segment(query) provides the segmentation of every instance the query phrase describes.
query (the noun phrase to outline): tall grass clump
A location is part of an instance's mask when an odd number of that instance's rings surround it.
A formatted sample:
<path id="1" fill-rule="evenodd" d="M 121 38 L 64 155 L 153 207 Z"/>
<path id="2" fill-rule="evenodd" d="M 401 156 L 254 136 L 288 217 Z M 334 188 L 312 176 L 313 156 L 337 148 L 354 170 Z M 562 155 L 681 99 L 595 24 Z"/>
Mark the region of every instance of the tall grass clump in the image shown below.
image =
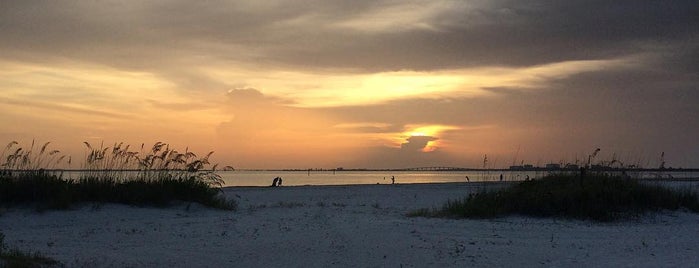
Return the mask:
<path id="1" fill-rule="evenodd" d="M 93 147 L 89 142 L 84 142 L 87 152 L 83 168 L 83 178 L 95 178 L 110 179 L 118 181 L 128 181 L 136 179 L 146 181 L 168 179 L 179 179 L 189 177 L 193 177 L 200 181 L 219 187 L 223 184 L 220 177 L 215 172 L 218 165 L 214 165 L 210 170 L 205 170 L 206 166 L 210 165 L 209 158 L 215 152 L 211 151 L 203 157 L 199 157 L 187 148 L 182 152 L 170 148 L 168 144 L 162 142 L 158 142 L 148 149 L 144 149 L 145 144 L 141 144 L 140 151 L 131 151 L 130 146 L 122 143 L 116 143 L 111 147 L 104 147 L 102 143 L 99 147 Z"/>
<path id="2" fill-rule="evenodd" d="M 130 146 L 119 143 L 111 147 L 93 147 L 90 143 L 84 142 L 87 149 L 79 178 L 62 178 L 62 174 L 41 167 L 42 163 L 53 163 L 55 159 L 44 160 L 53 154 L 42 154 L 48 143 L 43 146 L 39 157 L 32 157 L 33 148 L 26 151 L 20 148 L 12 149 L 16 142 L 11 142 L 4 151 L 10 150 L 0 174 L 0 203 L 5 204 L 19 204 L 32 203 L 41 208 L 68 208 L 72 203 L 85 202 L 118 203 L 133 205 L 143 205 L 166 206 L 175 201 L 190 202 L 197 202 L 208 206 L 232 210 L 236 208 L 235 202 L 224 199 L 221 193 L 222 179 L 216 172 L 216 165 L 207 170 L 212 152 L 201 158 L 186 149 L 183 153 L 170 148 L 167 144 L 159 142 L 146 150 L 142 144 L 140 151 L 131 151 Z"/>
<path id="3" fill-rule="evenodd" d="M 5 176 L 9 176 L 13 171 L 21 173 L 26 172 L 30 173 L 45 170 L 54 169 L 66 161 L 69 166 L 72 161 L 71 157 L 61 154 L 59 150 L 53 150 L 49 148 L 50 142 L 46 142 L 42 146 L 34 148 L 38 145 L 33 140 L 29 148 L 25 149 L 18 146 L 20 144 L 16 141 L 13 141 L 7 144 L 0 155 L 0 164 L 0 175 Z"/>
<path id="4" fill-rule="evenodd" d="M 602 175 L 591 175 L 582 179 L 578 176 L 557 174 L 545 177 L 539 180 L 522 182 L 501 190 L 476 194 L 457 200 L 450 200 L 439 209 L 433 210 L 422 209 L 408 214 L 412 216 L 449 217 L 460 218 L 490 218 L 515 214 L 538 217 L 554 217 L 578 219 L 588 219 L 598 221 L 610 221 L 639 215 L 648 212 L 663 210 L 676 210 L 680 208 L 685 208 L 693 212 L 699 213 L 699 197 L 696 192 L 689 190 L 673 190 L 659 186 L 646 184 L 634 179 Z"/>

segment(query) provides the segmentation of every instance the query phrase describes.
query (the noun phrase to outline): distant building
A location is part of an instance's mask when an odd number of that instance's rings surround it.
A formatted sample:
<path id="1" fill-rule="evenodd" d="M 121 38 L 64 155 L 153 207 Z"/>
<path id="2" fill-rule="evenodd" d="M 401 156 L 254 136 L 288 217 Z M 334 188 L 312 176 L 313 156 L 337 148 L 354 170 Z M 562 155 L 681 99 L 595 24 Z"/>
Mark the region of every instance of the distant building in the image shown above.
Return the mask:
<path id="1" fill-rule="evenodd" d="M 579 169 L 579 166 L 576 164 L 566 164 L 564 168 L 566 169 L 575 170 Z"/>
<path id="2" fill-rule="evenodd" d="M 598 164 L 594 164 L 596 165 L 591 165 L 590 169 L 593 170 L 607 170 L 612 168 Z"/>
<path id="3" fill-rule="evenodd" d="M 546 164 L 545 167 L 547 169 L 559 169 L 561 168 L 560 164 L 552 163 L 548 163 L 550 164 Z"/>
<path id="4" fill-rule="evenodd" d="M 524 165 L 518 165 L 510 166 L 509 169 L 512 170 L 529 170 L 534 169 L 534 166 L 530 164 L 526 164 Z"/>

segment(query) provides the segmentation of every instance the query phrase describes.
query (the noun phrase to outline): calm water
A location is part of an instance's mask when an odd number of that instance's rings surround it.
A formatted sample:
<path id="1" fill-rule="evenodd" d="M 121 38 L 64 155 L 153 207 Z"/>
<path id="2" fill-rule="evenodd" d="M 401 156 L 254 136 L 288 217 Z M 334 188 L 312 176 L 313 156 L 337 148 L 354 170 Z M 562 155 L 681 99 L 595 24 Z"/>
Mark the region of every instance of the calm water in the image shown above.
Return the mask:
<path id="1" fill-rule="evenodd" d="M 224 181 L 224 186 L 269 186 L 275 177 L 282 177 L 284 186 L 317 185 L 343 185 L 366 184 L 391 184 L 391 177 L 395 177 L 395 182 L 400 184 L 421 183 L 477 182 L 490 181 L 499 181 L 501 173 L 504 181 L 521 181 L 528 177 L 534 179 L 547 175 L 550 172 L 542 171 L 466 171 L 460 172 L 452 171 L 326 171 L 243 171 L 218 171 Z M 630 173 L 629 175 L 646 179 L 661 177 L 665 179 L 670 178 L 680 179 L 691 178 L 699 178 L 699 172 L 664 172 L 660 174 L 652 172 L 636 173 Z M 79 178 L 82 173 L 75 171 L 65 171 L 62 176 L 70 178 Z"/>
<path id="2" fill-rule="evenodd" d="M 219 173 L 224 180 L 226 186 L 266 186 L 270 185 L 275 177 L 282 177 L 283 181 L 283 185 L 295 186 L 300 185 L 335 185 L 358 184 L 392 184 L 391 178 L 395 176 L 395 182 L 403 184 L 412 183 L 435 183 L 458 182 L 467 182 L 466 176 L 468 176 L 468 181 L 474 182 L 479 181 L 498 181 L 501 173 L 503 174 L 503 180 L 523 180 L 528 174 L 531 178 L 543 175 L 543 173 L 529 172 L 454 172 L 398 171 L 340 171 L 336 172 L 328 171 L 311 171 L 310 173 L 306 171 L 230 171 Z"/>
<path id="3" fill-rule="evenodd" d="M 283 178 L 283 185 L 293 186 L 304 185 L 335 185 L 358 184 L 391 184 L 391 176 L 395 177 L 395 182 L 403 184 L 414 183 L 434 183 L 467 182 L 467 177 L 469 182 L 499 181 L 501 173 L 504 181 L 518 181 L 523 180 L 527 177 L 532 178 L 539 178 L 549 173 L 544 171 L 465 171 L 461 172 L 449 171 L 372 171 L 313 171 L 309 172 L 305 171 L 228 171 L 219 173 L 225 182 L 225 186 L 270 186 L 274 178 L 279 176 Z M 660 176 L 664 178 L 698 178 L 699 174 L 695 172 L 665 172 L 661 174 L 647 172 L 640 174 L 628 174 L 635 177 L 654 178 Z"/>

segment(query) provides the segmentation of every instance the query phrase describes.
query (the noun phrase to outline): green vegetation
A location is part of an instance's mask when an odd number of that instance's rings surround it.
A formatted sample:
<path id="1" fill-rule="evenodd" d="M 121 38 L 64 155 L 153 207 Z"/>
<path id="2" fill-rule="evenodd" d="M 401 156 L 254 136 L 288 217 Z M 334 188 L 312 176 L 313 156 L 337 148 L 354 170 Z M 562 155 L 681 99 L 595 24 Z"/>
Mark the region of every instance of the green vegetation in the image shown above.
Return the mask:
<path id="1" fill-rule="evenodd" d="M 0 232 L 0 267 L 5 267 L 9 268 L 14 267 L 60 267 L 63 265 L 57 261 L 50 258 L 44 256 L 38 252 L 25 252 L 15 248 L 10 248 L 5 244 L 4 239 L 5 238 L 4 234 Z"/>
<path id="2" fill-rule="evenodd" d="M 186 149 L 183 153 L 170 149 L 167 144 L 159 142 L 145 152 L 143 144 L 139 152 L 130 151 L 128 146 L 116 144 L 112 147 L 104 147 L 94 148 L 86 141 L 87 153 L 81 177 L 76 179 L 64 179 L 58 171 L 49 171 L 66 158 L 58 155 L 58 150 L 47 151 L 49 143 L 45 143 L 38 152 L 34 150 L 34 142 L 28 150 L 12 147 L 18 144 L 12 141 L 5 149 L 0 157 L 5 160 L 0 171 L 0 205 L 8 206 L 26 204 L 33 204 L 39 209 L 64 209 L 81 202 L 118 203 L 141 206 L 166 206 L 175 201 L 186 202 L 197 202 L 210 207 L 233 210 L 238 206 L 233 200 L 226 200 L 221 194 L 222 179 L 215 173 L 216 165 L 210 170 L 203 170 L 209 163 L 208 159 L 213 152 L 201 158 Z"/>
<path id="3" fill-rule="evenodd" d="M 580 176 L 570 175 L 553 175 L 534 181 L 526 181 L 498 191 L 486 192 L 471 195 L 461 200 L 449 200 L 440 210 L 421 209 L 411 212 L 408 216 L 470 218 L 491 218 L 514 214 L 538 217 L 555 217 L 579 219 L 589 219 L 597 221 L 611 221 L 653 211 L 658 211 L 663 209 L 676 210 L 682 207 L 694 212 L 699 212 L 699 195 L 689 189 L 677 191 L 654 185 L 645 184 L 633 179 L 600 175 L 590 175 L 581 180 Z"/>

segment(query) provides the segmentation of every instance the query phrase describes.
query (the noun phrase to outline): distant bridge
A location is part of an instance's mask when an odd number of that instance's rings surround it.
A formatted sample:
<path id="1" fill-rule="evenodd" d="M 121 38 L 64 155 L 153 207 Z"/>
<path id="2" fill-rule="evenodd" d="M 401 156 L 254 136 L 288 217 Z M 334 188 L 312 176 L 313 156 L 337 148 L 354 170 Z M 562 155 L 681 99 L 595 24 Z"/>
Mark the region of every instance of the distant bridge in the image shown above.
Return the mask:
<path id="1" fill-rule="evenodd" d="M 457 167 L 416 167 L 414 168 L 409 168 L 403 169 L 406 171 L 463 171 L 468 169 Z"/>

